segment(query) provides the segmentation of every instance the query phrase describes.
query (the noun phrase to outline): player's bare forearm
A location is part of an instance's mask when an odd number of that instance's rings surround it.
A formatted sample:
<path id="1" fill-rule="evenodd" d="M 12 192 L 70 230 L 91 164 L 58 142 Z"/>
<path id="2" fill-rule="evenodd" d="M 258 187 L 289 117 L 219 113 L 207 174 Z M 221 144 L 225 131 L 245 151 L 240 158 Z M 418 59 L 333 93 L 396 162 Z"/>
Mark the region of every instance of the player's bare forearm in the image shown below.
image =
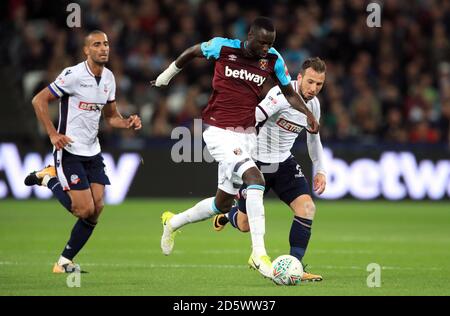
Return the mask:
<path id="1" fill-rule="evenodd" d="M 32 100 L 32 104 L 35 112 L 38 119 L 44 127 L 49 137 L 53 135 L 58 134 L 50 118 L 49 112 L 48 107 L 49 109 L 49 102 L 56 100 L 56 99 L 46 87 L 36 95 Z"/>
<path id="2" fill-rule="evenodd" d="M 107 120 L 110 126 L 114 128 L 118 128 L 129 129 L 131 128 L 135 130 L 138 130 L 142 128 L 141 120 L 140 120 L 139 116 L 135 115 L 131 115 L 129 118 L 115 117 L 111 118 Z"/>
<path id="3" fill-rule="evenodd" d="M 138 115 L 132 115 L 128 118 L 123 118 L 117 109 L 116 101 L 106 104 L 103 110 L 104 115 L 105 119 L 110 126 L 114 128 L 125 128 L 123 129 L 133 128 L 136 130 L 141 129 L 142 126 L 141 121 Z"/>
<path id="4" fill-rule="evenodd" d="M 33 99 L 32 102 L 36 115 L 38 119 L 45 128 L 51 142 L 58 150 L 63 148 L 72 141 L 70 137 L 58 133 L 53 124 L 50 118 L 48 109 L 49 105 L 49 102 L 53 101 L 57 99 L 50 91 L 47 87 L 38 93 Z"/>
<path id="5" fill-rule="evenodd" d="M 313 116 L 311 112 L 306 106 L 304 102 L 302 100 L 298 95 L 295 95 L 287 97 L 288 102 L 290 103 L 292 107 L 308 116 L 308 117 Z"/>
<path id="6" fill-rule="evenodd" d="M 193 59 L 199 57 L 203 57 L 203 55 L 201 49 L 201 44 L 197 44 L 187 49 L 176 59 L 175 64 L 178 68 L 182 68 Z"/>
<path id="7" fill-rule="evenodd" d="M 293 89 L 291 85 L 290 84 L 286 86 L 280 86 L 281 89 L 283 93 L 287 100 L 293 108 L 303 113 L 308 117 L 313 117 L 313 115 L 309 109 L 307 108 L 306 104 L 301 98 Z"/>
<path id="8" fill-rule="evenodd" d="M 113 127 L 114 128 L 127 128 L 127 120 L 122 117 L 117 116 L 113 117 L 105 118 L 105 119 L 109 126 Z"/>
<path id="9" fill-rule="evenodd" d="M 200 44 L 197 44 L 185 50 L 175 61 L 170 64 L 168 68 L 161 73 L 156 79 L 151 81 L 150 84 L 157 87 L 167 86 L 173 77 L 189 62 L 193 59 L 197 57 L 203 57 L 201 49 Z"/>
<path id="10" fill-rule="evenodd" d="M 319 132 L 319 124 L 312 113 L 307 107 L 305 102 L 298 93 L 297 94 L 289 83 L 288 85 L 284 86 L 279 86 L 287 100 L 293 108 L 297 110 L 306 115 L 309 128 L 306 128 L 309 133 L 315 134 Z"/>
<path id="11" fill-rule="evenodd" d="M 109 126 L 113 127 L 114 128 L 128 128 L 128 124 L 126 119 L 122 117 L 122 115 L 117 111 L 116 107 L 112 108 L 112 106 L 105 106 L 104 111 L 104 113 L 105 119 Z"/>

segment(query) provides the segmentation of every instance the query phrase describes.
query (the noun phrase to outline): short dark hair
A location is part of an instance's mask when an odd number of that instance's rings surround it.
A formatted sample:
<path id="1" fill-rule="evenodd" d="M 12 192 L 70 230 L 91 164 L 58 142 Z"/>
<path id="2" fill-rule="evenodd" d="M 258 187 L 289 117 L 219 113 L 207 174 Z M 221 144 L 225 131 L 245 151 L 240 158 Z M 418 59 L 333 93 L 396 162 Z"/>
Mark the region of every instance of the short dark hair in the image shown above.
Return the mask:
<path id="1" fill-rule="evenodd" d="M 275 32 L 275 27 L 273 22 L 270 18 L 262 16 L 258 17 L 252 22 L 252 23 L 250 27 L 250 31 L 258 30 L 259 29 L 263 29 L 269 32 Z"/>
<path id="2" fill-rule="evenodd" d="M 97 30 L 93 30 L 88 33 L 85 37 L 85 46 L 88 42 L 88 38 L 92 35 L 101 34 L 106 34 L 106 33 L 100 30 L 96 29 Z"/>
<path id="3" fill-rule="evenodd" d="M 301 68 L 301 74 L 304 75 L 305 71 L 309 68 L 311 68 L 318 73 L 325 73 L 326 71 L 326 65 L 324 61 L 318 57 L 311 57 L 313 58 L 309 58 L 304 61 Z"/>

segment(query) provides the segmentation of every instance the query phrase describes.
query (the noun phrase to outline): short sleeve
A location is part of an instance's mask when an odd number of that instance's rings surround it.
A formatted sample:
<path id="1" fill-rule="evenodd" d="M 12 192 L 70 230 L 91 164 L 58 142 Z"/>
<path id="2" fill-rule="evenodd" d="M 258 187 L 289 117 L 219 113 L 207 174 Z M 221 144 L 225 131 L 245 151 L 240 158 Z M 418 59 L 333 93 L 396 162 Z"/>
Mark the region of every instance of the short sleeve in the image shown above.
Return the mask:
<path id="1" fill-rule="evenodd" d="M 65 95 L 72 95 L 75 89 L 76 81 L 76 77 L 73 73 L 73 70 L 70 68 L 65 68 L 61 73 L 56 79 L 55 81 L 51 83 L 48 87 L 51 92 L 55 97 L 60 98 L 64 96 Z"/>
<path id="2" fill-rule="evenodd" d="M 207 42 L 203 42 L 200 47 L 204 56 L 208 59 L 212 58 L 217 59 L 219 58 L 220 54 L 220 52 L 223 46 L 227 46 L 235 48 L 239 48 L 240 46 L 240 41 L 238 40 L 234 40 L 220 37 L 216 37 Z"/>
<path id="3" fill-rule="evenodd" d="M 112 79 L 110 93 L 109 93 L 107 102 L 110 103 L 114 102 L 115 101 L 116 85 L 115 79 L 113 75 L 112 74 Z"/>
<path id="4" fill-rule="evenodd" d="M 274 72 L 275 70 L 275 76 L 278 80 L 281 85 L 284 86 L 288 85 L 291 81 L 291 76 L 290 78 L 289 72 L 283 58 L 282 57 L 274 48 L 271 48 L 272 52 L 276 54 L 278 58 L 277 59 L 275 63 Z"/>
<path id="5" fill-rule="evenodd" d="M 284 108 L 285 103 L 287 102 L 284 96 L 279 87 L 280 86 L 274 86 L 267 94 L 265 98 L 261 101 L 257 107 L 266 117 L 266 119 L 267 119 L 272 116 L 279 111 Z"/>

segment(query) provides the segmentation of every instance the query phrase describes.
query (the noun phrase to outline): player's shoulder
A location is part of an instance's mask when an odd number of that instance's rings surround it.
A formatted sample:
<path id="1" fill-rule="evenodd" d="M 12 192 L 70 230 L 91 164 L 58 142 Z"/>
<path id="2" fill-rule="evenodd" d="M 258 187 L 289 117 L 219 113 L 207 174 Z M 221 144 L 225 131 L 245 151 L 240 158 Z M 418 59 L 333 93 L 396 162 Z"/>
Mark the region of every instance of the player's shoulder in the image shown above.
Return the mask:
<path id="1" fill-rule="evenodd" d="M 110 69 L 105 66 L 103 70 L 103 75 L 106 77 L 110 78 L 114 78 L 114 74 L 113 73 Z"/>
<path id="2" fill-rule="evenodd" d="M 279 85 L 275 85 L 268 91 L 267 95 L 273 97 L 271 98 L 275 98 L 279 99 L 284 97 L 284 95 Z"/>
<path id="3" fill-rule="evenodd" d="M 80 76 L 83 72 L 84 71 L 82 67 L 84 67 L 82 63 L 80 63 L 75 65 L 69 66 L 63 69 L 56 79 L 55 83 L 61 86 L 70 86 L 76 83 Z"/>
<path id="4" fill-rule="evenodd" d="M 282 57 L 280 53 L 273 47 L 271 47 L 268 52 L 269 54 L 273 55 L 277 58 L 282 59 Z"/>
<path id="5" fill-rule="evenodd" d="M 233 39 L 222 37 L 215 37 L 210 40 L 211 41 L 206 42 L 205 46 L 211 45 L 216 46 L 224 46 L 234 48 L 240 48 L 241 42 L 241 40 L 237 39 Z"/>
<path id="6" fill-rule="evenodd" d="M 82 68 L 83 64 L 81 63 L 75 65 L 69 66 L 63 69 L 60 76 L 67 77 L 77 77 L 82 70 Z"/>
<path id="7" fill-rule="evenodd" d="M 269 100 L 274 100 L 275 103 L 278 104 L 279 108 L 286 108 L 290 105 L 282 91 L 279 85 L 275 85 L 269 90 L 266 96 L 266 98 L 271 99 Z"/>
<path id="8" fill-rule="evenodd" d="M 78 74 L 86 72 L 86 67 L 88 66 L 84 63 L 86 62 L 84 61 L 72 66 L 70 66 L 64 69 L 66 71 L 70 73 L 68 74 L 73 73 Z"/>

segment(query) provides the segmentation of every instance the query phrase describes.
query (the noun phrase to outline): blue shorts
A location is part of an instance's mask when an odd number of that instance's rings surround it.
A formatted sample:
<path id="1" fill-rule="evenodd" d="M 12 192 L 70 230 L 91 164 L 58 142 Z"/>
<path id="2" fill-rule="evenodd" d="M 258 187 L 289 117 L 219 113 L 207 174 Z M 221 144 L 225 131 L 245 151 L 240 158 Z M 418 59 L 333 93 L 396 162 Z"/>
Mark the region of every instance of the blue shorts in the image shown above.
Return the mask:
<path id="1" fill-rule="evenodd" d="M 276 172 L 268 173 L 263 173 L 266 182 L 265 193 L 266 194 L 272 189 L 282 201 L 288 205 L 298 197 L 305 194 L 310 195 L 310 189 L 307 181 L 302 172 L 300 167 L 294 157 L 292 156 L 279 164 Z M 238 203 L 239 210 L 246 213 L 246 189 L 247 185 L 244 184 L 240 189 Z M 257 161 L 256 164 L 260 170 L 262 165 L 268 166 L 270 164 Z"/>
<path id="2" fill-rule="evenodd" d="M 90 188 L 90 183 L 96 183 L 105 185 L 109 185 L 110 183 L 109 179 L 105 172 L 105 166 L 102 155 L 100 153 L 92 157 L 78 156 L 70 153 L 65 150 L 59 150 L 54 152 L 55 164 L 58 178 L 64 190 L 84 190 Z"/>

